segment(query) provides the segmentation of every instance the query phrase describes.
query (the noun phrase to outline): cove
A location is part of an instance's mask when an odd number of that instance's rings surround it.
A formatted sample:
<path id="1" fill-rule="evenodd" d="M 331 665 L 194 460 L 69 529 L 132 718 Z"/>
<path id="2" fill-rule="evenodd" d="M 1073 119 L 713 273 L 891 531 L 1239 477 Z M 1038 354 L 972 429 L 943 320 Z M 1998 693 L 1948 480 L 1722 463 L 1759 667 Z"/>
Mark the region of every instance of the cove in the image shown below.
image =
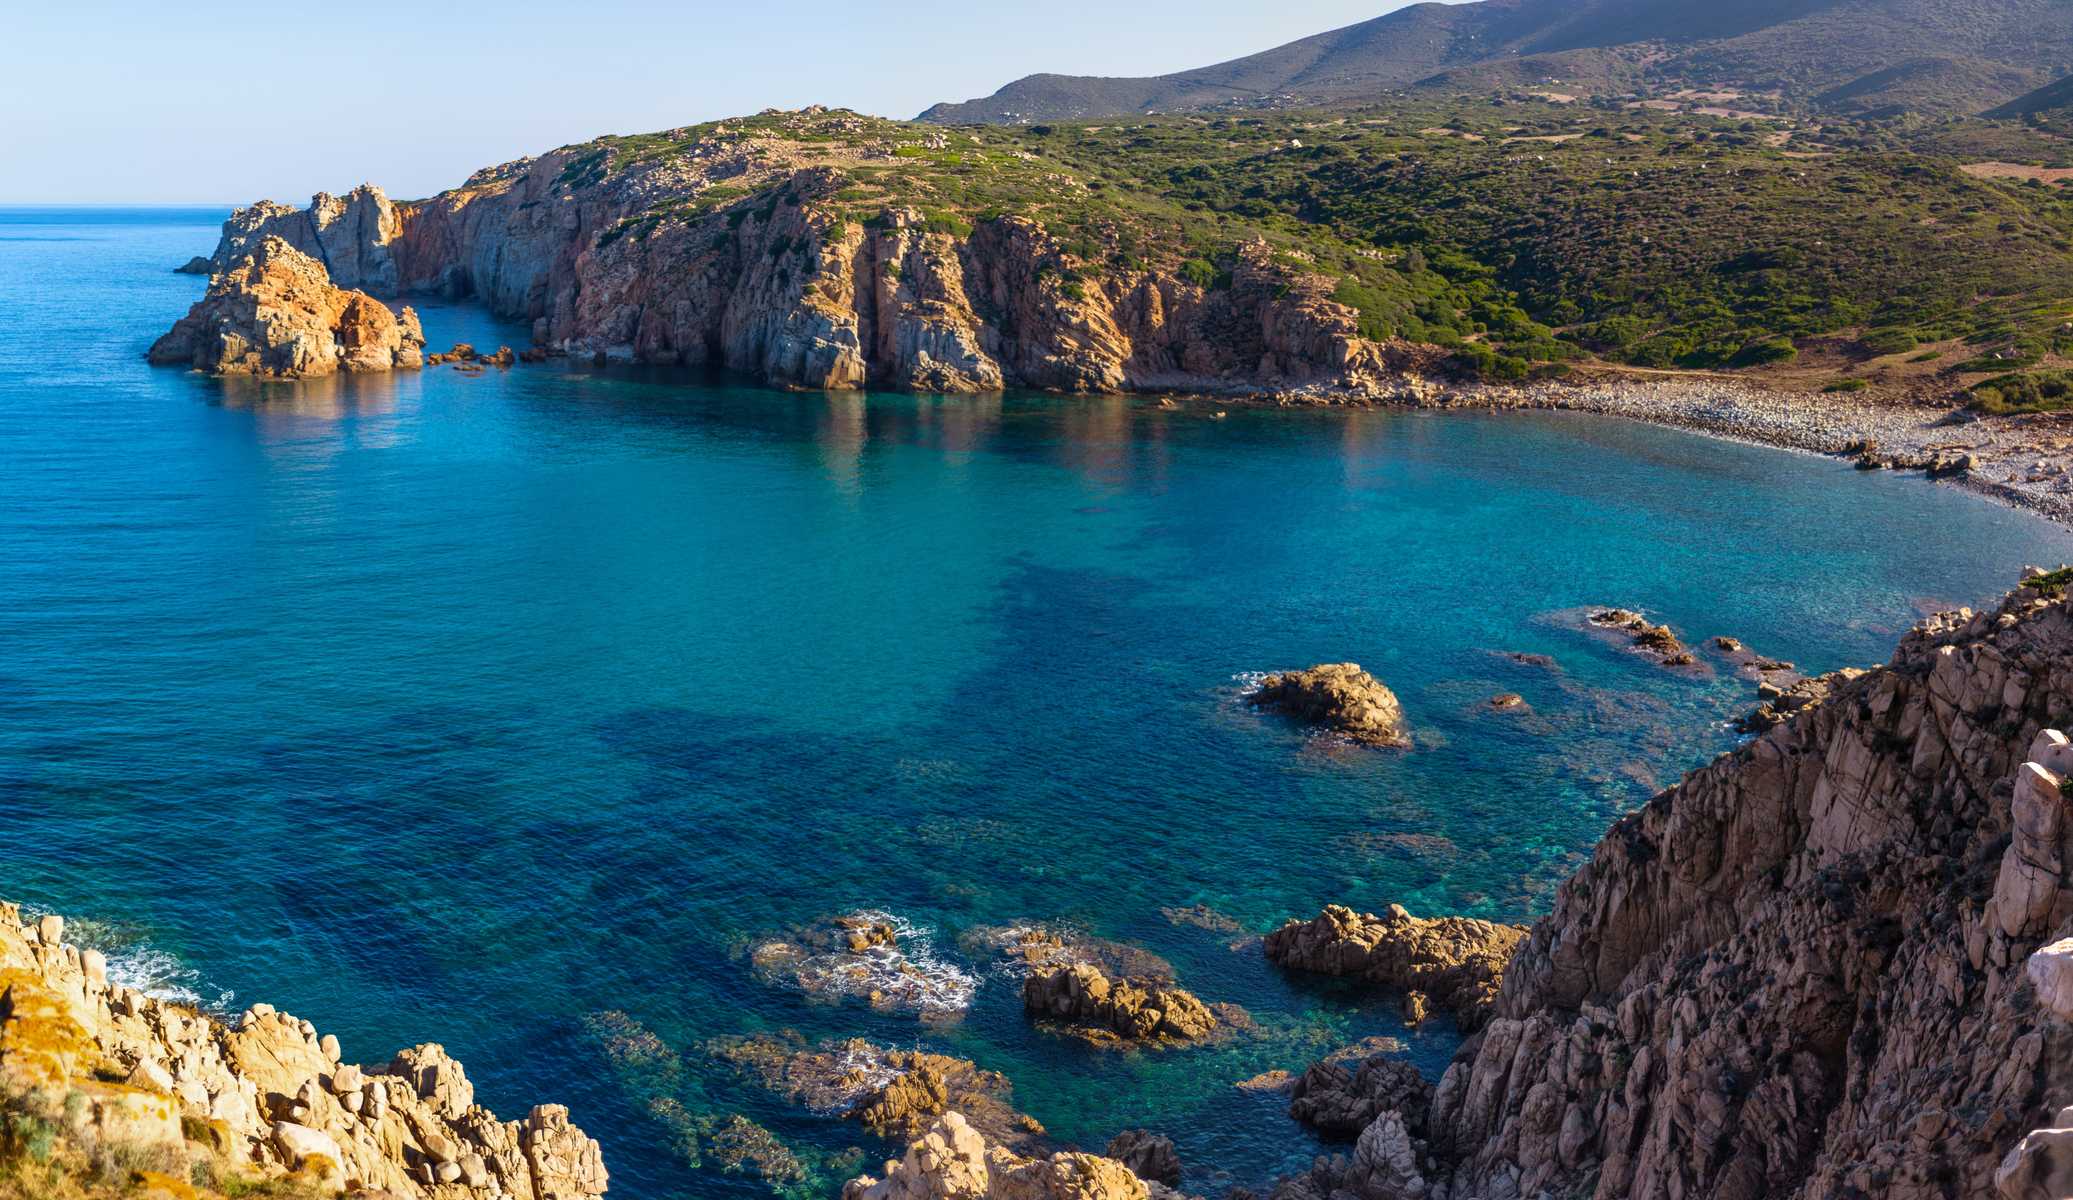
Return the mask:
<path id="1" fill-rule="evenodd" d="M 2073 560 L 2073 534 L 1918 479 L 1586 416 L 1162 409 L 1138 399 L 796 395 L 553 363 L 470 377 L 449 370 L 261 388 L 144 367 L 140 352 L 201 286 L 166 269 L 206 243 L 221 213 L 8 212 L 0 273 L 0 664 L 0 895 L 90 918 L 133 978 L 235 1008 L 231 990 L 310 1017 L 367 1056 L 435 1036 L 470 1066 L 486 1103 L 504 1112 L 558 1099 L 605 1145 L 617 1195 L 767 1195 L 762 1182 L 682 1163 L 650 1109 L 656 1082 L 613 1073 L 593 1031 L 600 1013 L 625 1012 L 684 1058 L 666 1092 L 692 1112 L 746 1114 L 828 1178 L 851 1146 L 872 1164 L 888 1151 L 843 1123 L 787 1106 L 704 1053 L 711 1039 L 773 1031 L 923 1045 L 1009 1075 L 1017 1104 L 1069 1142 L 1149 1126 L 1248 1185 L 1301 1165 L 1283 1099 L 1232 1085 L 1379 1034 L 1436 1070 L 1454 1046 L 1441 1022 L 1406 1032 L 1389 1003 L 1273 971 L 1249 938 L 1328 902 L 1526 920 L 1614 817 L 1729 745 L 1754 688 L 1725 668 L 1679 675 L 1573 629 L 1561 614 L 1597 603 L 1641 608 L 1697 643 L 1724 634 L 1813 671 L 1877 661 L 1921 610 L 1999 595 L 2022 563 Z M 959 943 L 973 927 L 1027 920 L 1063 922 L 1164 955 L 1191 991 L 1250 1011 L 1259 1033 L 1209 1049 L 1133 1054 L 1088 1049 L 1029 1027 L 1013 982 Z M 746 947 L 793 924 L 865 907 L 893 914 L 927 939 L 932 963 L 978 980 L 955 1024 L 813 1002 L 755 977 Z M 1420 744 L 1411 753 L 1346 752 L 1237 703 L 1247 672 L 1357 660 L 1398 691 Z M 423 309 L 431 343 L 523 344 L 523 333 L 464 306 Z M 1487 698 L 1508 691 L 1529 711 L 1491 713 Z"/>

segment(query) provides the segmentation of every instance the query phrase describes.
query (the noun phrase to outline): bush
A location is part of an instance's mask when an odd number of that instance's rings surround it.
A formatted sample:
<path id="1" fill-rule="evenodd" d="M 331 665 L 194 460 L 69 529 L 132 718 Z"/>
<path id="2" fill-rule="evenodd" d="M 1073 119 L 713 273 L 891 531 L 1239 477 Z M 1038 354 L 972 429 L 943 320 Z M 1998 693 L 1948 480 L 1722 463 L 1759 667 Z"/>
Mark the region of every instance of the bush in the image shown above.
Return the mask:
<path id="1" fill-rule="evenodd" d="M 1728 365 L 1732 367 L 1744 367 L 1793 362 L 1797 357 L 1797 349 L 1791 339 L 1784 337 L 1772 336 L 1758 338 L 1743 345 L 1729 360 Z"/>
<path id="2" fill-rule="evenodd" d="M 1973 398 L 1973 408 L 1996 415 L 2013 413 L 2062 411 L 2073 408 L 2073 371 L 2051 371 L 2047 372 L 2005 374 L 1974 385 L 1968 389 Z"/>
<path id="3" fill-rule="evenodd" d="M 1845 378 L 1831 382 L 1822 388 L 1823 393 L 1840 393 L 1855 392 L 1865 390 L 1869 385 L 1869 381 L 1862 378 Z"/>
<path id="4" fill-rule="evenodd" d="M 1915 349 L 1919 343 L 1914 330 L 1898 326 L 1872 330 L 1863 335 L 1859 340 L 1859 344 L 1867 355 L 1876 357 L 1902 353 Z"/>

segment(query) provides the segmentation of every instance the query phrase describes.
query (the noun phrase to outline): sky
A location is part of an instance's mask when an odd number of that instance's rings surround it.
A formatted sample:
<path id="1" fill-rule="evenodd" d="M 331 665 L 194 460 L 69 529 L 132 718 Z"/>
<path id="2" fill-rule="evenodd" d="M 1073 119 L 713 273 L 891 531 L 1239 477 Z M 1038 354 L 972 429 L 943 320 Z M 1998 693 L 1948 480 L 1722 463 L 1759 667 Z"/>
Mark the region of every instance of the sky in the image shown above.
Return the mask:
<path id="1" fill-rule="evenodd" d="M 396 198 L 424 196 L 460 182 L 474 169 L 603 134 L 644 132 L 759 110 L 819 103 L 908 118 L 936 101 L 973 99 L 1029 72 L 1140 76 L 1204 65 L 1382 14 L 1405 0 L 1050 0 L 1037 4 L 751 0 L 723 5 L 622 0 L 260 5 L 119 0 L 40 0 L 10 13 L 0 45 L 0 203 L 231 204 L 266 198 L 296 202 L 372 180 Z"/>

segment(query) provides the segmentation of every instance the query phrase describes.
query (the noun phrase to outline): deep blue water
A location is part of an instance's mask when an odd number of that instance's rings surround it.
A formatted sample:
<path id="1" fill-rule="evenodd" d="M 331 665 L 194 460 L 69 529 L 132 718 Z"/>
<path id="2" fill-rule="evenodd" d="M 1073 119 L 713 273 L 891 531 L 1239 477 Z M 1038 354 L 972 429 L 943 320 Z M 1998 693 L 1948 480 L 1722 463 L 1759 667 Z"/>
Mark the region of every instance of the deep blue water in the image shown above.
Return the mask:
<path id="1" fill-rule="evenodd" d="M 888 1151 L 841 1122 L 792 1109 L 706 1060 L 708 1038 L 786 1028 L 939 1048 L 1009 1074 L 1019 1103 L 1063 1138 L 1096 1146 L 1127 1125 L 1174 1135 L 1201 1191 L 1302 1165 L 1310 1151 L 1273 1098 L 1231 1084 L 1371 1034 L 1399 1034 L 1427 1067 L 1442 1066 L 1455 1041 L 1440 1023 L 1405 1035 L 1390 1002 L 1276 974 L 1233 934 L 1170 921 L 1160 910 L 1203 904 L 1256 933 L 1329 901 L 1526 919 L 1614 816 L 1734 741 L 1725 722 L 1754 699 L 1732 672 L 1678 676 L 1570 629 L 1550 614 L 1598 602 L 1643 607 L 1695 640 L 1725 633 L 1816 670 L 1880 660 L 1923 606 L 1996 596 L 2026 563 L 2073 559 L 2066 531 L 1917 479 L 1586 416 L 1232 411 L 1224 421 L 1117 399 L 819 397 L 551 364 L 471 377 L 449 370 L 261 387 L 144 366 L 140 354 L 204 286 L 168 268 L 211 246 L 220 212 L 0 211 L 0 896 L 90 919 L 138 978 L 234 1010 L 262 997 L 339 1034 L 356 1059 L 435 1039 L 468 1064 L 482 1101 L 508 1117 L 557 1099 L 604 1142 L 617 1196 L 766 1195 L 757 1181 L 683 1164 L 645 1111 L 653 1087 L 611 1071 L 584 1020 L 622 1010 L 686 1056 L 672 1094 L 695 1113 L 746 1113 L 821 1168 L 846 1146 Z M 1157 951 L 1203 997 L 1245 1005 L 1262 1032 L 1216 1049 L 1135 1054 L 1083 1049 L 1030 1028 L 1013 985 L 957 946 L 962 930 L 1009 920 L 1062 921 Z M 758 934 L 864 906 L 932 932 L 936 957 L 983 980 L 961 1024 L 815 1004 L 757 980 L 740 952 Z M 1337 750 L 1234 703 L 1242 672 L 1357 659 L 1399 691 L 1422 741 L 1409 755 Z M 431 341 L 524 342 L 474 308 L 420 307 Z M 1481 711 L 1499 691 L 1523 692 L 1533 718 Z M 1497 651 L 1553 654 L 1559 672 L 1514 664 Z"/>

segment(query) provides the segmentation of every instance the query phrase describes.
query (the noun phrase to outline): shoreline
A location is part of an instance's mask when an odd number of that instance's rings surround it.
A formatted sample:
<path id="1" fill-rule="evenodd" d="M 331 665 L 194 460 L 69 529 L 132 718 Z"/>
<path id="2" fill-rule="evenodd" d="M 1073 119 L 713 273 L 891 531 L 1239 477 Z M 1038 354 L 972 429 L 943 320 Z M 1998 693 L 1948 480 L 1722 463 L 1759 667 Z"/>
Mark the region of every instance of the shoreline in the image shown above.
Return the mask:
<path id="1" fill-rule="evenodd" d="M 1564 411 L 1616 417 L 1752 445 L 1856 460 L 1861 470 L 1921 471 L 1931 482 L 1953 486 L 1993 502 L 2073 528 L 2073 413 L 1978 418 L 1959 405 L 1864 393 L 1829 394 L 1790 392 L 1717 375 L 1626 378 L 1616 376 L 1531 384 L 1464 384 L 1370 401 L 1300 391 L 1259 397 L 1253 403 L 1277 406 L 1352 404 L 1409 410 Z M 1248 403 L 1240 398 L 1204 396 L 1202 401 Z"/>

